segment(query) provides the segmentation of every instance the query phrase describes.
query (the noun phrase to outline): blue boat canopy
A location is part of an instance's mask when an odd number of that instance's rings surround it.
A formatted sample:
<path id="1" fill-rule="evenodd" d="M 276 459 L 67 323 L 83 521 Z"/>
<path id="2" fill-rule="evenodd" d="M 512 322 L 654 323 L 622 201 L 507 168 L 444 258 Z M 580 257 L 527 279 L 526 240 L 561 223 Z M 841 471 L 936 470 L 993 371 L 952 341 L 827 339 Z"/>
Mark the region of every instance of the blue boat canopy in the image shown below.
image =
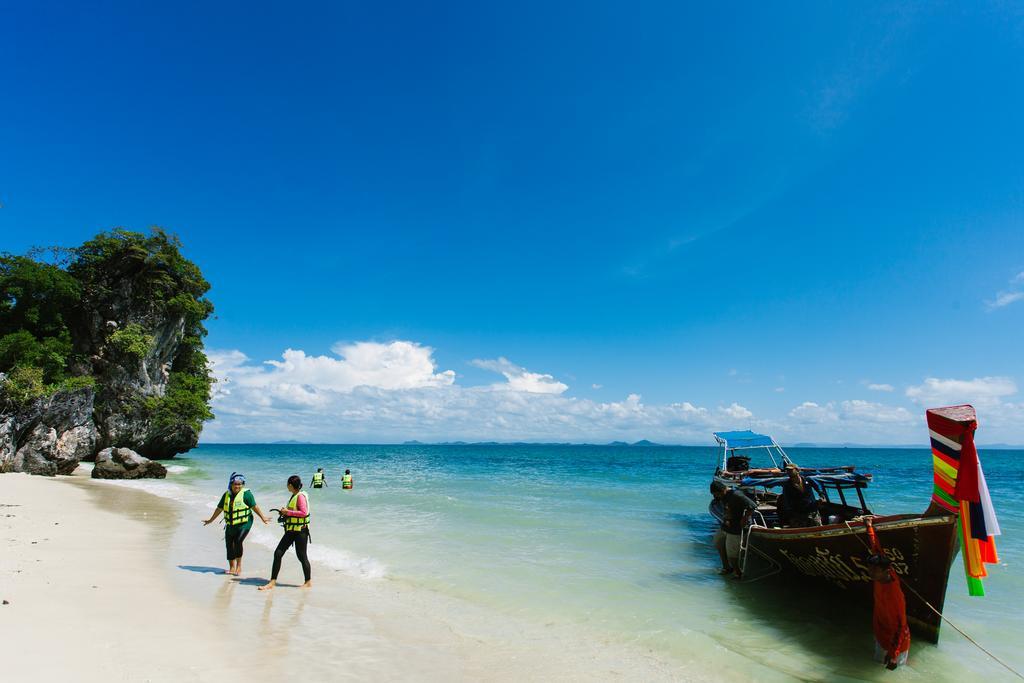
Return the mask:
<path id="1" fill-rule="evenodd" d="M 715 432 L 714 435 L 719 442 L 731 449 L 738 448 L 765 447 L 774 445 L 773 439 L 767 435 L 758 434 L 748 430 L 741 431 Z"/>

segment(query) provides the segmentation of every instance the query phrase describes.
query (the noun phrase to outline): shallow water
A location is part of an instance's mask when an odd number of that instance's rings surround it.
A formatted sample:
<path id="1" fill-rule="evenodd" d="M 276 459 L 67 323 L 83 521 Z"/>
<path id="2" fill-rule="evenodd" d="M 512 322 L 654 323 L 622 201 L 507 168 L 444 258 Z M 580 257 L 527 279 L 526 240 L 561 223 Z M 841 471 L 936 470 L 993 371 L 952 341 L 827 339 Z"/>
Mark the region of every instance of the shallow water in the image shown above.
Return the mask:
<path id="1" fill-rule="evenodd" d="M 767 582 L 740 584 L 716 576 L 717 556 L 709 542 L 715 526 L 707 512 L 707 487 L 717 456 L 715 449 L 678 447 L 205 445 L 176 460 L 167 480 L 136 485 L 179 500 L 207 515 L 232 471 L 243 471 L 264 512 L 287 502 L 284 481 L 296 472 L 307 482 L 317 467 L 325 468 L 330 487 L 310 492 L 314 513 L 312 557 L 350 575 L 372 581 L 383 577 L 460 599 L 494 613 L 574 629 L 590 637 L 638 646 L 669 662 L 687 663 L 705 657 L 709 643 L 719 643 L 734 654 L 720 659 L 722 673 L 757 679 L 859 680 L 893 676 L 873 664 L 869 605 L 863 610 L 833 607 L 826 597 Z M 1003 565 L 992 568 L 985 598 L 968 598 L 959 559 L 952 570 L 945 614 L 959 626 L 1017 668 L 1024 669 L 1024 656 L 1016 649 L 1024 621 L 1015 606 L 1024 584 L 1019 566 L 1024 548 L 1024 506 L 1019 465 L 1024 452 L 995 450 L 980 453 L 1003 532 L 997 543 Z M 876 475 L 867 497 L 875 513 L 921 512 L 927 507 L 931 489 L 930 453 L 924 449 L 790 449 L 791 458 L 803 465 L 853 464 Z M 916 642 L 901 678 L 949 680 L 978 675 L 1001 681 L 1008 674 L 947 626 L 938 647 Z M 277 532 L 257 525 L 251 539 L 266 546 L 276 544 Z M 339 478 L 346 467 L 354 472 L 356 489 L 343 492 Z"/>

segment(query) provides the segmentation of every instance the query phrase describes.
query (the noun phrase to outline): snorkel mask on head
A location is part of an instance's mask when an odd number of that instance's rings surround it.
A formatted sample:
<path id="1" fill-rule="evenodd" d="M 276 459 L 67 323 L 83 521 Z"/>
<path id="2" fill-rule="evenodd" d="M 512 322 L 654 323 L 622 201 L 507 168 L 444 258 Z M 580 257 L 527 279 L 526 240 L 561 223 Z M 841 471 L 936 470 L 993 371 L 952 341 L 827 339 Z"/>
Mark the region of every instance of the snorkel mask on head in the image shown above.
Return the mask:
<path id="1" fill-rule="evenodd" d="M 229 479 L 228 487 L 237 481 L 243 485 L 247 482 L 244 475 L 239 473 L 233 472 Z"/>

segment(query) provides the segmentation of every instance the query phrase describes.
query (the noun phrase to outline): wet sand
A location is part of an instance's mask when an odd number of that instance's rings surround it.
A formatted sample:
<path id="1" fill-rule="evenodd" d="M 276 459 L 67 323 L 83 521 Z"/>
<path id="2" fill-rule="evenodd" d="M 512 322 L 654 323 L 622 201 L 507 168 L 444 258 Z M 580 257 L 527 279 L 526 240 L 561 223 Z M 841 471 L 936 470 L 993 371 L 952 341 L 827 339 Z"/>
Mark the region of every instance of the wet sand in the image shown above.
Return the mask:
<path id="1" fill-rule="evenodd" d="M 618 643 L 583 639 L 569 630 L 526 622 L 428 591 L 411 589 L 389 579 L 363 580 L 313 563 L 313 589 L 301 590 L 302 571 L 292 552 L 285 559 L 277 590 L 269 594 L 255 590 L 268 576 L 272 553 L 257 543 L 247 542 L 242 577 L 226 576 L 222 532 L 200 524 L 211 510 L 190 510 L 172 501 L 126 487 L 92 480 L 81 472 L 72 477 L 46 478 L 11 474 L 0 476 L 0 520 L 4 550 L 0 562 L 0 597 L 10 603 L 0 608 L 5 671 L 12 679 L 98 681 L 223 681 L 225 676 L 242 673 L 250 681 L 278 681 L 297 672 L 311 680 L 719 680 L 697 662 L 691 667 L 667 664 L 646 651 Z"/>

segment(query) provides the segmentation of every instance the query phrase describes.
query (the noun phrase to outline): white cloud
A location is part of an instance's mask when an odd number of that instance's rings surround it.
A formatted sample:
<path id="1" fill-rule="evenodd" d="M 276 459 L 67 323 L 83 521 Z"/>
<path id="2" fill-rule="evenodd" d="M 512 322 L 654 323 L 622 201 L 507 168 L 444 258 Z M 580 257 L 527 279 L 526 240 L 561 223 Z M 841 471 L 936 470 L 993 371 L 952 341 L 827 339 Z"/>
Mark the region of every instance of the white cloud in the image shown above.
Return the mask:
<path id="1" fill-rule="evenodd" d="M 502 356 L 495 360 L 484 360 L 478 359 L 471 361 L 472 365 L 504 375 L 507 381 L 507 385 L 496 385 L 496 388 L 507 388 L 511 390 L 532 393 L 555 394 L 561 394 L 568 390 L 568 385 L 558 381 L 552 375 L 531 372 L 520 366 L 514 364 Z"/>
<path id="2" fill-rule="evenodd" d="M 1021 300 L 1024 300 L 1024 272 L 1020 272 L 1009 280 L 1010 287 L 1009 289 L 997 292 L 995 298 L 991 301 L 986 301 L 985 303 L 987 310 L 992 311 L 1004 307 Z"/>
<path id="3" fill-rule="evenodd" d="M 1024 292 L 1018 291 L 1014 292 L 999 292 L 994 300 L 987 303 L 989 310 L 992 310 L 1004 307 L 1017 301 L 1024 300 Z"/>
<path id="4" fill-rule="evenodd" d="M 742 421 L 744 420 L 748 420 L 753 417 L 753 413 L 741 405 L 734 402 L 729 407 L 719 409 L 720 413 L 731 419 Z"/>
<path id="5" fill-rule="evenodd" d="M 325 406 L 330 400 L 330 392 L 350 392 L 359 387 L 386 389 L 408 389 L 451 385 L 456 377 L 453 371 L 436 372 L 431 348 L 405 341 L 395 341 L 390 343 L 362 342 L 351 344 L 336 344 L 332 349 L 339 357 L 311 356 L 300 350 L 286 349 L 281 360 L 270 360 L 261 365 L 252 365 L 245 354 L 237 350 L 208 352 L 211 369 L 218 381 L 214 386 L 214 399 L 222 399 L 244 389 L 248 406 L 305 407 Z"/>
<path id="6" fill-rule="evenodd" d="M 860 400 L 841 401 L 839 414 L 840 420 L 865 423 L 901 423 L 912 422 L 914 418 L 909 411 L 902 407 L 897 407 Z"/>
<path id="7" fill-rule="evenodd" d="M 868 383 L 867 386 L 868 389 L 874 391 L 889 392 L 893 392 L 894 388 L 891 384 L 881 383 Z"/>
<path id="8" fill-rule="evenodd" d="M 838 415 L 832 402 L 825 405 L 820 405 L 814 402 L 806 401 L 792 409 L 787 415 L 801 423 L 808 424 L 824 424 L 838 421 Z"/>
<path id="9" fill-rule="evenodd" d="M 592 389 L 597 390 L 603 388 L 603 385 L 597 383 L 593 383 L 591 386 Z"/>
<path id="10" fill-rule="evenodd" d="M 892 406 L 860 400 L 849 400 L 838 402 L 830 402 L 823 405 L 813 402 L 805 402 L 789 411 L 789 416 L 802 424 L 836 424 L 840 422 L 864 425 L 871 423 L 903 423 L 913 421 L 913 416 L 905 408 Z"/>
<path id="11" fill-rule="evenodd" d="M 1013 402 L 1005 399 L 1017 395 L 1018 389 L 1015 381 L 1007 377 L 983 377 L 969 380 L 926 378 L 921 385 L 909 387 L 905 394 L 917 404 L 927 408 L 971 403 L 977 410 L 979 421 L 988 441 L 1000 440 L 1020 443 L 1024 438 L 1021 427 L 1024 423 L 1024 402 Z"/>
<path id="12" fill-rule="evenodd" d="M 905 395 L 918 404 L 928 407 L 968 403 L 978 406 L 996 405 L 1004 397 L 1017 394 L 1017 386 L 1012 379 L 1005 377 L 983 377 L 970 380 L 926 378 L 921 385 L 908 387 Z"/>
<path id="13" fill-rule="evenodd" d="M 777 393 L 781 393 L 785 392 L 785 387 L 783 387 L 779 386 L 781 387 L 777 387 L 773 390 Z"/>

